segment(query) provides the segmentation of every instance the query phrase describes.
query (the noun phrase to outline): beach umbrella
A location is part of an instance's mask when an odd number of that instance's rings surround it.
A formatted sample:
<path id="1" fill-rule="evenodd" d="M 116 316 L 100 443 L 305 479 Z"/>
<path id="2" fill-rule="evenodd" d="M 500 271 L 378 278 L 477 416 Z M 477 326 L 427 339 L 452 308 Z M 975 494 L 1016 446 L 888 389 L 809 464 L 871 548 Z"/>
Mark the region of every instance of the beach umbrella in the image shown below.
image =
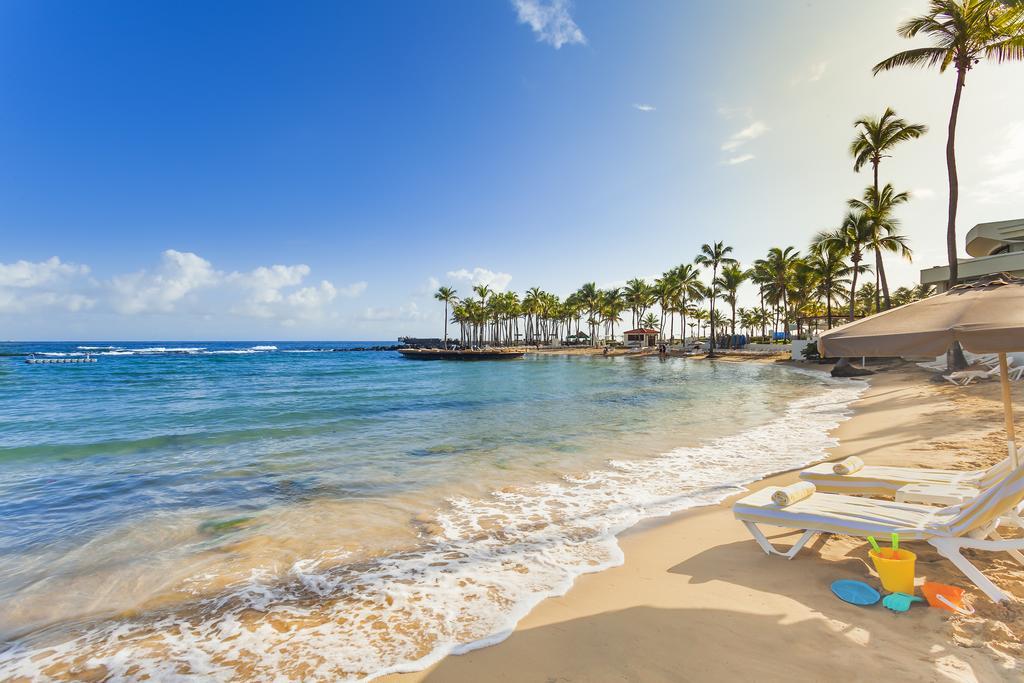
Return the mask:
<path id="1" fill-rule="evenodd" d="M 827 357 L 888 356 L 937 356 L 944 353 L 957 341 L 966 350 L 976 354 L 998 354 L 1009 456 L 1014 468 L 1018 466 L 1008 368 L 1007 353 L 1024 351 L 1024 280 L 1003 273 L 983 278 L 975 282 L 958 285 L 946 292 L 837 327 L 822 334 L 818 341 L 819 353 Z"/>

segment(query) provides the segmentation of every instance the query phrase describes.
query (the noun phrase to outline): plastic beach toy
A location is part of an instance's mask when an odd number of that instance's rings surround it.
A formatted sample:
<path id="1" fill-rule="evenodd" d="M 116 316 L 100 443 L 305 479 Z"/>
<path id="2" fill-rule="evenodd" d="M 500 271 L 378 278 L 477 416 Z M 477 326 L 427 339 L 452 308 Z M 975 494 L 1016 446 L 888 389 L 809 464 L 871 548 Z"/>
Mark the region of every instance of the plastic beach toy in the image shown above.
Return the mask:
<path id="1" fill-rule="evenodd" d="M 868 553 L 880 578 L 883 588 L 892 593 L 902 593 L 913 596 L 914 590 L 914 577 L 916 558 L 916 554 L 899 548 L 899 541 L 898 534 L 893 533 L 891 537 L 892 549 L 881 549 L 872 537 L 868 539 L 872 546 Z"/>
<path id="2" fill-rule="evenodd" d="M 922 591 L 930 606 L 966 615 L 974 614 L 974 609 L 963 606 L 964 589 L 935 582 L 925 582 L 922 586 Z"/>
<path id="3" fill-rule="evenodd" d="M 867 584 L 861 581 L 844 579 L 835 581 L 831 585 L 832 592 L 838 597 L 846 602 L 857 605 L 865 606 L 874 604 L 879 601 L 880 595 L 876 590 Z"/>
<path id="4" fill-rule="evenodd" d="M 918 602 L 925 602 L 926 599 L 903 593 L 893 593 L 884 597 L 882 601 L 883 606 L 893 611 L 900 612 L 904 612 L 908 611 L 913 603 Z"/>

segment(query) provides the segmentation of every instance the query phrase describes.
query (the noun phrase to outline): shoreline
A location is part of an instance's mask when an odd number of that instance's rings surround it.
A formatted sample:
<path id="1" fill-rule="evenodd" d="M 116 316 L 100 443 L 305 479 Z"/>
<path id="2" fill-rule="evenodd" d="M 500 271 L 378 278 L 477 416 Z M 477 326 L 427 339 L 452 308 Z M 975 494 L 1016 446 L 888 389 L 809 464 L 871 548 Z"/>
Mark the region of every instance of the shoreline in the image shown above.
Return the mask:
<path id="1" fill-rule="evenodd" d="M 843 604 L 828 593 L 828 584 L 839 577 L 872 580 L 863 541 L 839 536 L 819 537 L 794 560 L 765 556 L 730 512 L 733 501 L 755 490 L 794 482 L 803 466 L 766 475 L 718 503 L 693 507 L 662 516 L 649 516 L 616 535 L 625 560 L 621 565 L 579 576 L 564 595 L 547 598 L 534 607 L 502 642 L 445 658 L 418 673 L 384 675 L 385 681 L 566 680 L 677 680 L 690 677 L 708 679 L 748 676 L 762 680 L 790 680 L 806 678 L 897 676 L 927 680 L 1018 680 L 1023 668 L 1024 645 L 1011 634 L 1024 632 L 1024 571 L 988 554 L 971 559 L 1019 599 L 1007 606 L 993 605 L 929 547 L 912 544 L 919 557 L 917 575 L 966 587 L 979 614 L 974 617 L 947 616 L 939 610 L 920 608 L 901 616 L 879 607 L 865 609 Z M 973 418 L 998 412 L 997 387 L 985 384 L 965 393 L 930 382 L 927 374 L 902 366 L 869 377 L 867 390 L 851 404 L 853 414 L 828 433 L 839 441 L 819 463 L 856 454 L 868 463 L 960 469 L 986 466 L 1001 458 L 998 420 Z M 741 641 L 751 650 L 740 662 L 729 655 Z M 777 362 L 776 358 L 721 358 L 726 362 Z M 799 366 L 825 372 L 830 366 Z M 708 639 L 708 627 L 721 638 Z"/>

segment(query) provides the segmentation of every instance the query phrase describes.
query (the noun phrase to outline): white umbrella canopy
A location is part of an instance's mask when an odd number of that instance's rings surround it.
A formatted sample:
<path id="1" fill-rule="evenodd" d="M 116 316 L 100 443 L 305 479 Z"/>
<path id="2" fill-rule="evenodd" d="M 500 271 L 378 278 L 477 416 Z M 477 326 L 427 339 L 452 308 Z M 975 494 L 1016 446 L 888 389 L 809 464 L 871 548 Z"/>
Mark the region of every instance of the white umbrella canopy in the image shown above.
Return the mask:
<path id="1" fill-rule="evenodd" d="M 975 353 L 996 353 L 999 357 L 1009 456 L 1014 467 L 1018 466 L 1006 353 L 1024 351 L 1024 280 L 1004 273 L 987 277 L 975 282 L 956 286 L 946 292 L 837 327 L 822 334 L 817 342 L 821 355 L 834 357 L 927 355 L 936 356 L 944 353 L 957 341 L 968 351 Z"/>

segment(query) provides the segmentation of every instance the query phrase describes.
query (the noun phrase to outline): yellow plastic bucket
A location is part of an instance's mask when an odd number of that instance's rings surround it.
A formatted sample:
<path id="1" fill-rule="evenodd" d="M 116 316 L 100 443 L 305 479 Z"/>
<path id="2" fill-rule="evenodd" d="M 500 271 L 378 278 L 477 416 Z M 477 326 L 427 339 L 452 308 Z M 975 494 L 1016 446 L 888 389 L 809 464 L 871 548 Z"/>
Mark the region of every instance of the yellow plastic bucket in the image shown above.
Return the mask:
<path id="1" fill-rule="evenodd" d="M 880 553 L 872 549 L 868 551 L 885 591 L 904 593 L 910 595 L 914 595 L 914 583 L 916 556 L 913 552 L 901 549 L 895 551 L 891 549 L 882 549 Z"/>

